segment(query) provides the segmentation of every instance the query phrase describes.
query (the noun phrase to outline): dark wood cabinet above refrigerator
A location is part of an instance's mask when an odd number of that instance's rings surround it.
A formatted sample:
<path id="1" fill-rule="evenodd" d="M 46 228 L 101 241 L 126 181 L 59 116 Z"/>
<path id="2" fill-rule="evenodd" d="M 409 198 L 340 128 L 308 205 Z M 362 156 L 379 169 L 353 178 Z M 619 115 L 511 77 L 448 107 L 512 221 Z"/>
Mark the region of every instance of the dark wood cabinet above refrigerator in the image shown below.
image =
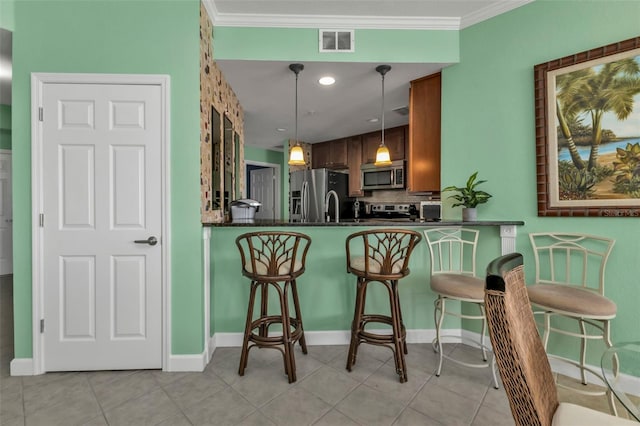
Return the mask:
<path id="1" fill-rule="evenodd" d="M 344 169 L 348 168 L 347 142 L 345 138 L 312 144 L 312 168 L 315 169 L 323 168 L 336 169 Z"/>

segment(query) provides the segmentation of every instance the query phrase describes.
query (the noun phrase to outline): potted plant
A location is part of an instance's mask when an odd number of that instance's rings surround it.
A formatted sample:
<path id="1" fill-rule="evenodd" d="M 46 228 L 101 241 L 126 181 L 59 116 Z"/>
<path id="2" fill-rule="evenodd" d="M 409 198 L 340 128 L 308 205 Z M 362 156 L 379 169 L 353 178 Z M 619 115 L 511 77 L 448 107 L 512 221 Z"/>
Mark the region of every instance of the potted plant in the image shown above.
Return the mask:
<path id="1" fill-rule="evenodd" d="M 463 206 L 462 214 L 463 221 L 475 221 L 477 217 L 476 208 L 478 204 L 486 203 L 492 196 L 486 192 L 477 190 L 476 187 L 487 180 L 476 180 L 478 172 L 476 171 L 468 179 L 465 187 L 448 186 L 442 190 L 443 192 L 450 191 L 457 191 L 458 193 L 448 197 L 457 201 L 452 207 Z"/>

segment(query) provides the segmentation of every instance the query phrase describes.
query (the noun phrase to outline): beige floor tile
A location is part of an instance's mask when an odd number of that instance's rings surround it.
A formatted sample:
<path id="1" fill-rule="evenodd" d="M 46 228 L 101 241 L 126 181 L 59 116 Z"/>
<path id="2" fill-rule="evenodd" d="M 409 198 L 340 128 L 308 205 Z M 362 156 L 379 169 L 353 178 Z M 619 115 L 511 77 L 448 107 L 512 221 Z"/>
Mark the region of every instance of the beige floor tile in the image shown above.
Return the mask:
<path id="1" fill-rule="evenodd" d="M 85 375 L 77 374 L 72 374 L 60 379 L 48 382 L 44 381 L 38 386 L 31 386 L 23 388 L 24 405 L 25 415 L 28 417 L 32 414 L 45 408 L 69 401 L 73 401 L 84 398 L 85 395 L 93 396 L 89 383 Z"/>
<path id="2" fill-rule="evenodd" d="M 286 426 L 310 425 L 320 418 L 331 409 L 331 406 L 311 393 L 299 387 L 293 387 L 262 407 L 260 411 L 276 424 Z"/>
<path id="3" fill-rule="evenodd" d="M 480 404 L 478 400 L 467 398 L 444 387 L 437 384 L 434 376 L 420 391 L 409 405 L 409 407 L 446 425 L 469 425 L 475 416 Z"/>
<path id="4" fill-rule="evenodd" d="M 327 413 L 314 424 L 314 426 L 360 426 L 348 417 L 333 408 L 332 410 Z"/>
<path id="5" fill-rule="evenodd" d="M 98 401 L 104 411 L 109 410 L 122 404 L 153 391 L 159 386 L 152 373 L 148 371 L 140 371 L 133 374 L 122 376 L 108 382 L 92 385 L 94 391 Z"/>
<path id="6" fill-rule="evenodd" d="M 139 425 L 144 424 L 155 425 L 167 419 L 175 416 L 181 413 L 179 409 L 171 400 L 161 388 L 128 401 L 114 408 L 104 412 L 106 418 L 109 426 L 130 425 Z"/>
<path id="7" fill-rule="evenodd" d="M 171 399 L 181 409 L 194 405 L 227 387 L 223 380 L 214 375 L 208 374 L 197 374 L 185 376 L 163 387 L 165 391 Z"/>
<path id="8" fill-rule="evenodd" d="M 75 389 L 69 392 L 65 392 L 62 401 L 54 405 L 49 405 L 32 413 L 27 412 L 25 423 L 31 426 L 41 425 L 46 426 L 62 426 L 82 424 L 102 414 L 99 406 L 88 385 L 84 390 L 79 392 Z"/>
<path id="9" fill-rule="evenodd" d="M 348 372 L 339 372 L 332 367 L 324 366 L 316 371 L 312 374 L 301 381 L 298 386 L 310 392 L 323 400 L 329 404 L 334 405 L 344 398 L 348 393 L 357 387 L 359 383 L 349 377 Z"/>
<path id="10" fill-rule="evenodd" d="M 441 423 L 419 412 L 410 408 L 407 408 L 402 412 L 398 418 L 393 424 L 395 426 L 414 426 L 418 425 L 427 426 L 441 426 Z"/>
<path id="11" fill-rule="evenodd" d="M 253 413 L 256 409 L 246 399 L 232 388 L 229 387 L 184 410 L 184 413 L 191 422 L 195 425 L 234 425 L 238 424 L 245 418 Z"/>
<path id="12" fill-rule="evenodd" d="M 365 380 L 364 384 L 377 390 L 384 394 L 393 395 L 395 399 L 407 404 L 425 384 L 430 379 L 431 375 L 418 370 L 407 370 L 407 382 L 400 384 L 399 377 L 395 370 L 395 360 L 389 359 L 384 366 L 377 370 Z"/>
<path id="13" fill-rule="evenodd" d="M 274 366 L 262 366 L 245 370 L 245 375 L 241 377 L 230 386 L 256 407 L 260 407 L 287 390 L 291 387 L 286 376 L 282 368 L 274 368 Z"/>
<path id="14" fill-rule="evenodd" d="M 341 413 L 347 416 L 356 422 L 365 425 L 391 425 L 398 416 L 405 406 L 402 402 L 397 400 L 393 395 L 383 393 L 365 385 L 361 385 L 344 398 L 336 407 Z"/>
<path id="15" fill-rule="evenodd" d="M 269 418 L 262 414 L 260 411 L 257 410 L 250 415 L 244 418 L 237 426 L 276 426 L 276 424 L 272 422 Z"/>
<path id="16" fill-rule="evenodd" d="M 345 371 L 353 379 L 360 382 L 365 381 L 371 374 L 384 365 L 382 361 L 363 354 L 358 353 L 357 359 L 350 372 L 346 368 L 346 357 L 343 359 L 337 358 L 331 361 L 328 365 L 329 365 L 339 371 Z"/>

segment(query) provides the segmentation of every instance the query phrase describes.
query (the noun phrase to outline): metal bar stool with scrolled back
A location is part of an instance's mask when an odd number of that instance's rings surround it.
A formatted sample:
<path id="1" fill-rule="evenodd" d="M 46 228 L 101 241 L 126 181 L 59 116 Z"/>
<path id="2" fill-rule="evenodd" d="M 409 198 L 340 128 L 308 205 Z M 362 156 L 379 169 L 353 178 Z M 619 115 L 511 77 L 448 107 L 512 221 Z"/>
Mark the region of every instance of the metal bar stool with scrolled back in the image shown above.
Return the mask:
<path id="1" fill-rule="evenodd" d="M 579 368 L 582 384 L 587 385 L 587 371 L 604 384 L 604 379 L 598 370 L 589 367 L 586 363 L 587 340 L 602 340 L 606 349 L 611 347 L 610 323 L 616 316 L 617 309 L 616 304 L 604 295 L 605 268 L 615 241 L 609 238 L 579 233 L 551 232 L 529 234 L 535 261 L 535 282 L 527 287 L 529 298 L 535 309 L 534 314 L 543 316 L 543 344 L 546 351 L 551 332 L 580 339 L 580 348 L 579 361 L 550 354 L 550 358 Z M 557 386 L 579 393 L 592 396 L 607 395 L 611 412 L 617 414 L 613 395 L 607 386 L 605 392 L 598 389 L 580 389 L 562 384 Z M 564 323 L 551 322 L 552 317 L 569 318 L 577 323 L 579 330 L 574 331 Z M 617 361 L 613 366 L 616 376 L 618 372 Z"/>
<path id="2" fill-rule="evenodd" d="M 307 355 L 307 350 L 297 289 L 296 280 L 305 270 L 305 259 L 312 240 L 305 234 L 289 232 L 265 232 L 245 233 L 237 237 L 236 242 L 240 252 L 242 264 L 242 274 L 251 280 L 251 286 L 239 370 L 239 375 L 243 376 L 247 366 L 249 350 L 255 347 L 264 348 L 275 348 L 283 354 L 285 371 L 291 384 L 296 381 L 296 369 L 293 349 L 296 342 L 300 343 L 303 353 Z M 281 313 L 269 315 L 268 310 L 268 291 L 271 286 L 277 292 Z M 259 316 L 254 320 L 254 307 L 259 289 L 260 307 Z M 270 333 L 270 327 L 275 324 L 281 325 L 282 333 Z M 291 296 L 296 317 L 291 316 L 289 312 L 289 300 Z"/>
<path id="3" fill-rule="evenodd" d="M 351 338 L 346 368 L 350 372 L 356 361 L 358 348 L 361 343 L 365 343 L 389 347 L 394 354 L 395 367 L 401 383 L 407 382 L 407 374 L 404 356 L 407 352 L 405 327 L 403 323 L 398 287 L 398 280 L 409 274 L 409 261 L 412 251 L 421 238 L 420 234 L 414 231 L 398 229 L 380 229 L 357 232 L 346 238 L 347 271 L 357 276 L 357 286 L 354 315 L 351 332 Z M 366 291 L 370 282 L 378 282 L 383 284 L 388 292 L 390 307 L 390 315 L 372 314 L 365 314 Z M 370 323 L 391 325 L 391 334 L 375 333 L 364 328 Z M 361 256 L 351 254 L 359 241 L 362 247 Z"/>
<path id="4" fill-rule="evenodd" d="M 495 361 L 487 362 L 487 348 L 485 341 L 487 326 L 484 308 L 484 283 L 483 279 L 476 277 L 476 259 L 479 231 L 472 229 L 460 227 L 426 229 L 424 233 L 429 250 L 431 267 L 430 288 L 437 296 L 434 302 L 434 320 L 436 328 L 436 336 L 432 343 L 434 350 L 439 354 L 439 361 L 435 376 L 440 376 L 444 359 L 472 368 L 491 368 L 494 388 L 498 388 Z M 458 340 L 458 336 L 443 334 L 442 327 L 445 315 L 449 315 L 468 320 L 481 320 L 481 330 L 478 342 L 472 342 L 480 348 L 483 362 L 467 362 L 444 353 L 443 346 L 443 340 L 453 337 Z M 448 302 L 464 302 L 475 306 L 479 309 L 477 314 L 455 311 L 450 308 Z"/>

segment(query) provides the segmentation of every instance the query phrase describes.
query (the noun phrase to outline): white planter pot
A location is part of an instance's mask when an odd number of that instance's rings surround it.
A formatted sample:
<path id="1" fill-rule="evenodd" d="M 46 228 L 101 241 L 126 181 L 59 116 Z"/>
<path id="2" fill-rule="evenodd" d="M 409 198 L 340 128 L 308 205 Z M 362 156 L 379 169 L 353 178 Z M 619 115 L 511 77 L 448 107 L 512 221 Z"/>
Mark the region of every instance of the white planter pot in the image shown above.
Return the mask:
<path id="1" fill-rule="evenodd" d="M 476 208 L 463 208 L 462 211 L 462 218 L 464 222 L 472 222 L 477 220 L 477 212 Z"/>

